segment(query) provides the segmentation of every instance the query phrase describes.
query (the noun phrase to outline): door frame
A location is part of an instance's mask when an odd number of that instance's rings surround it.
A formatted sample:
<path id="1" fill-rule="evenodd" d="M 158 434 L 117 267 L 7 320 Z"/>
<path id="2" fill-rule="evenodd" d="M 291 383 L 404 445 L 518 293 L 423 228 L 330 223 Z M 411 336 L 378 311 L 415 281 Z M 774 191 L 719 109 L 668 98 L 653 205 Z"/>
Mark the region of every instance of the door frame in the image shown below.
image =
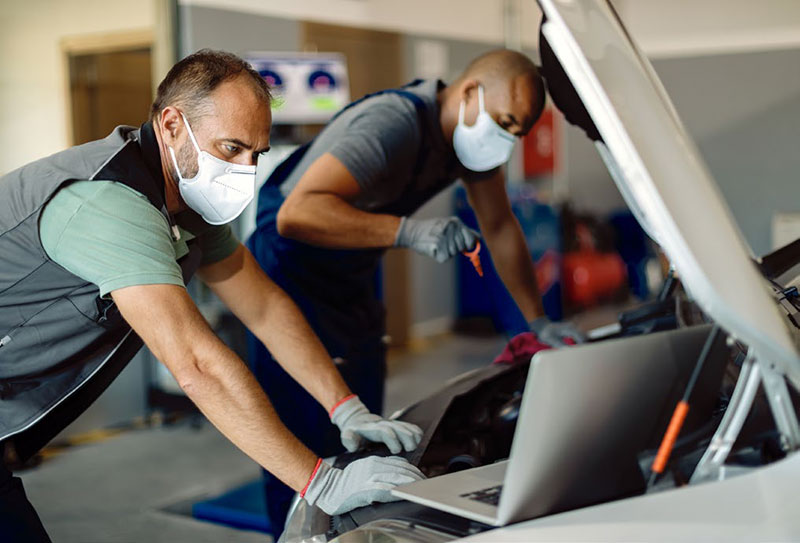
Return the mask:
<path id="1" fill-rule="evenodd" d="M 72 103 L 70 73 L 70 56 L 78 54 L 99 54 L 146 48 L 150 50 L 152 64 L 155 41 L 155 37 L 152 28 L 126 31 L 69 36 L 65 37 L 60 40 L 61 61 L 64 85 L 63 90 L 65 118 L 66 140 L 70 147 L 75 145 L 72 115 Z"/>

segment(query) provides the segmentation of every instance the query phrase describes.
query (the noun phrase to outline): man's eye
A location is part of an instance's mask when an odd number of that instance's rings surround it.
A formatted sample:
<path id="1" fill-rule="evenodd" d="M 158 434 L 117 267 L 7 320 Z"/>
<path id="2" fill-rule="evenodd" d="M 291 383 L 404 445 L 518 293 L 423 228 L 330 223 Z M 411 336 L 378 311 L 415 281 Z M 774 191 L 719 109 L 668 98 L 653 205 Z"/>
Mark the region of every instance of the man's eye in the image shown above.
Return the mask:
<path id="1" fill-rule="evenodd" d="M 228 152 L 232 154 L 236 154 L 239 150 L 239 147 L 234 145 L 230 145 L 226 144 L 225 146 L 224 144 L 224 149 Z"/>

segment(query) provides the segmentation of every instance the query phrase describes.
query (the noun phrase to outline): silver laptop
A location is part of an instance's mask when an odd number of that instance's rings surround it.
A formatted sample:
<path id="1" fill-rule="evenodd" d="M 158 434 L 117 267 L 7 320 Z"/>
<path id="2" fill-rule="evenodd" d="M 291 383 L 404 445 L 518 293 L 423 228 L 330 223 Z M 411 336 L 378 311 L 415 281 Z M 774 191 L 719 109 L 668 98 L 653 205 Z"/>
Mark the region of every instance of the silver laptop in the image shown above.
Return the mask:
<path id="1" fill-rule="evenodd" d="M 710 331 L 709 325 L 542 352 L 535 355 L 531 363 L 509 460 L 400 486 L 392 491 L 395 496 L 484 523 L 497 526 L 639 493 L 644 489 L 644 479 L 638 465 L 637 453 L 657 443 Z M 695 391 L 692 412 L 698 422 L 711 413 L 727 358 L 722 339 L 718 339 Z"/>

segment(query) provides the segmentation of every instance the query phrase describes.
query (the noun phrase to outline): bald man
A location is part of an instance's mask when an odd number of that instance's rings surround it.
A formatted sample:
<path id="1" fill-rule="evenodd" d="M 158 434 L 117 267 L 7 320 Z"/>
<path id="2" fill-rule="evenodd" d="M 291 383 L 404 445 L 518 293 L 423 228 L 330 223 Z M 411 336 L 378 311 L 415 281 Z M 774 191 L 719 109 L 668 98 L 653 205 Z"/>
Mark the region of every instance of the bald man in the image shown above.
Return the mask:
<path id="1" fill-rule="evenodd" d="M 463 179 L 484 239 L 501 278 L 541 340 L 557 344 L 563 335 L 579 335 L 563 323 L 549 323 L 543 312 L 530 253 L 508 200 L 501 165 L 509 159 L 515 139 L 528 133 L 542 112 L 545 97 L 543 83 L 535 64 L 520 53 L 498 49 L 475 59 L 451 86 L 439 81 L 418 81 L 400 89 L 386 90 L 363 98 L 342 110 L 311 143 L 300 148 L 277 168 L 259 194 L 257 228 L 248 245 L 265 271 L 295 299 L 356 395 L 334 412 L 333 420 L 381 410 L 385 368 L 384 309 L 376 294 L 375 271 L 386 248 L 404 246 L 442 262 L 474 247 L 480 236 L 455 217 L 419 220 L 408 217 L 432 197 L 458 179 Z M 309 448 L 324 456 L 337 453 L 337 436 L 328 418 L 286 374 L 259 341 L 250 342 L 252 367 L 285 423 Z M 282 522 L 292 491 L 265 473 L 272 525 Z M 355 440 L 341 440 L 351 450 L 359 445 Z"/>

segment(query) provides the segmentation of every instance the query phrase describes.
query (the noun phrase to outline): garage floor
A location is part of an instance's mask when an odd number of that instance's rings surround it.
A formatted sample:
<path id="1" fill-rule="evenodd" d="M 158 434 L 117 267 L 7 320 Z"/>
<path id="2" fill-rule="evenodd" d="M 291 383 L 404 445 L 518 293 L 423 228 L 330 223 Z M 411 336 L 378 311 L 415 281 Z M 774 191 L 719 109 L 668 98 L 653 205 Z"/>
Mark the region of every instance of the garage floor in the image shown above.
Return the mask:
<path id="1" fill-rule="evenodd" d="M 73 448 L 46 461 L 39 467 L 20 473 L 30 499 L 37 509 L 52 539 L 61 543 L 126 542 L 173 543 L 178 542 L 265 541 L 263 534 L 227 528 L 165 511 L 166 507 L 179 503 L 187 504 L 222 492 L 258 477 L 260 472 L 254 463 L 226 440 L 208 422 L 194 428 L 187 422 L 173 426 L 132 431 L 97 443 Z M 488 363 L 503 347 L 505 339 L 501 337 L 479 338 L 460 336 L 450 336 L 415 346 L 408 351 L 390 356 L 386 411 L 390 413 L 434 392 L 449 378 Z"/>

